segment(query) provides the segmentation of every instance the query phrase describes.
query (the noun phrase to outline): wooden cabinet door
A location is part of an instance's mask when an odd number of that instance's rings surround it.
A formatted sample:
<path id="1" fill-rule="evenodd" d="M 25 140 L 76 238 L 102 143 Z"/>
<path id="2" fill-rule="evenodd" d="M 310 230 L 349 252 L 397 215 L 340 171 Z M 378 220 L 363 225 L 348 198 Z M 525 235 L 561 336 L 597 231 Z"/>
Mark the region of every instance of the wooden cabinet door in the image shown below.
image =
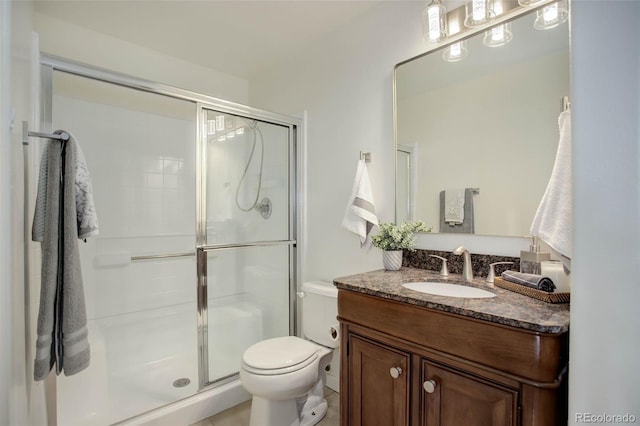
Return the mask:
<path id="1" fill-rule="evenodd" d="M 351 334 L 349 338 L 348 373 L 349 406 L 348 413 L 350 426 L 407 426 L 409 419 L 409 410 L 410 358 L 409 354 Z"/>
<path id="2" fill-rule="evenodd" d="M 517 426 L 517 411 L 518 397 L 517 391 L 470 376 L 454 369 L 449 369 L 427 361 L 423 359 L 422 368 L 422 426 Z M 431 393 L 425 390 L 424 382 L 433 381 L 425 386 Z"/>

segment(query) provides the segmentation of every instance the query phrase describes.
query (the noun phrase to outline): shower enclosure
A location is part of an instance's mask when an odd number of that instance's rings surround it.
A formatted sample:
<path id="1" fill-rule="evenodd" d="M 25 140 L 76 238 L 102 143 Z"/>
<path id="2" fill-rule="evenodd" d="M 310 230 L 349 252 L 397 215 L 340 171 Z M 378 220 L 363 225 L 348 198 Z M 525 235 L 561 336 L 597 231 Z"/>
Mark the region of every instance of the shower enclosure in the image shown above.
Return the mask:
<path id="1" fill-rule="evenodd" d="M 92 361 L 88 369 L 72 377 L 58 376 L 56 386 L 57 423 L 67 425 L 106 425 L 128 421 L 177 401 L 185 402 L 232 383 L 239 390 L 238 373 L 242 353 L 249 345 L 266 338 L 295 334 L 295 294 L 297 282 L 297 169 L 296 138 L 300 123 L 294 119 L 50 57 L 42 58 L 42 131 L 64 129 L 77 137 L 91 174 L 101 234 L 80 244 Z"/>

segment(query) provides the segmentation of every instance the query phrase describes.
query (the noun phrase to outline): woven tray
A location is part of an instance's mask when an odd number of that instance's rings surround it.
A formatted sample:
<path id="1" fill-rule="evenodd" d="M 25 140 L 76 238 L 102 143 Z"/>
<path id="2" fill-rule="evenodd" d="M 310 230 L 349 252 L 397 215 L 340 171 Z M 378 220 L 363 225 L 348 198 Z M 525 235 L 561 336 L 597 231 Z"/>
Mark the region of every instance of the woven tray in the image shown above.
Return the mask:
<path id="1" fill-rule="evenodd" d="M 570 293 L 549 293 L 510 282 L 498 277 L 494 277 L 494 285 L 517 293 L 549 303 L 570 303 Z"/>

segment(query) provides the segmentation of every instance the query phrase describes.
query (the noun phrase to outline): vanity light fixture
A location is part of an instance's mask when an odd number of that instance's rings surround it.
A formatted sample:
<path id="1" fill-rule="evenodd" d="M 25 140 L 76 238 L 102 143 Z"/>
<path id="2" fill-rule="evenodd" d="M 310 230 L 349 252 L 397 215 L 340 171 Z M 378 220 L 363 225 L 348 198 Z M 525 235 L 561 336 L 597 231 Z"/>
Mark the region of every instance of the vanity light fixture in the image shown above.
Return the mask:
<path id="1" fill-rule="evenodd" d="M 423 37 L 426 42 L 431 43 L 436 43 L 446 38 L 447 37 L 446 18 L 447 13 L 445 7 L 441 4 L 439 0 L 432 0 L 426 7 L 423 12 Z"/>
<path id="2" fill-rule="evenodd" d="M 490 22 L 495 18 L 493 7 L 493 0 L 472 0 L 465 4 L 465 16 L 464 25 L 469 28 L 473 28 L 485 25 Z"/>
<path id="3" fill-rule="evenodd" d="M 457 62 L 463 59 L 467 56 L 468 52 L 466 46 L 466 41 L 462 41 L 454 43 L 445 49 L 442 56 L 445 61 L 450 62 Z"/>
<path id="4" fill-rule="evenodd" d="M 567 21 L 568 17 L 568 11 L 563 0 L 544 7 L 536 12 L 536 18 L 534 22 L 534 28 L 538 30 L 546 30 L 551 29 Z"/>

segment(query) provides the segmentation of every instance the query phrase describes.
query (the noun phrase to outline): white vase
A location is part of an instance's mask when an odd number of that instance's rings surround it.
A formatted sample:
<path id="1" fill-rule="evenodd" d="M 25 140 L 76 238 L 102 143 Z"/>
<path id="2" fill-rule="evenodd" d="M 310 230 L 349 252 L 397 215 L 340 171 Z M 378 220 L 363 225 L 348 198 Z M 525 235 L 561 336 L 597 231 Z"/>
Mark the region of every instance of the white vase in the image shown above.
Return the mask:
<path id="1" fill-rule="evenodd" d="M 383 261 L 384 269 L 388 271 L 396 271 L 400 269 L 402 265 L 402 260 L 403 250 L 393 250 L 391 251 L 383 251 Z"/>

